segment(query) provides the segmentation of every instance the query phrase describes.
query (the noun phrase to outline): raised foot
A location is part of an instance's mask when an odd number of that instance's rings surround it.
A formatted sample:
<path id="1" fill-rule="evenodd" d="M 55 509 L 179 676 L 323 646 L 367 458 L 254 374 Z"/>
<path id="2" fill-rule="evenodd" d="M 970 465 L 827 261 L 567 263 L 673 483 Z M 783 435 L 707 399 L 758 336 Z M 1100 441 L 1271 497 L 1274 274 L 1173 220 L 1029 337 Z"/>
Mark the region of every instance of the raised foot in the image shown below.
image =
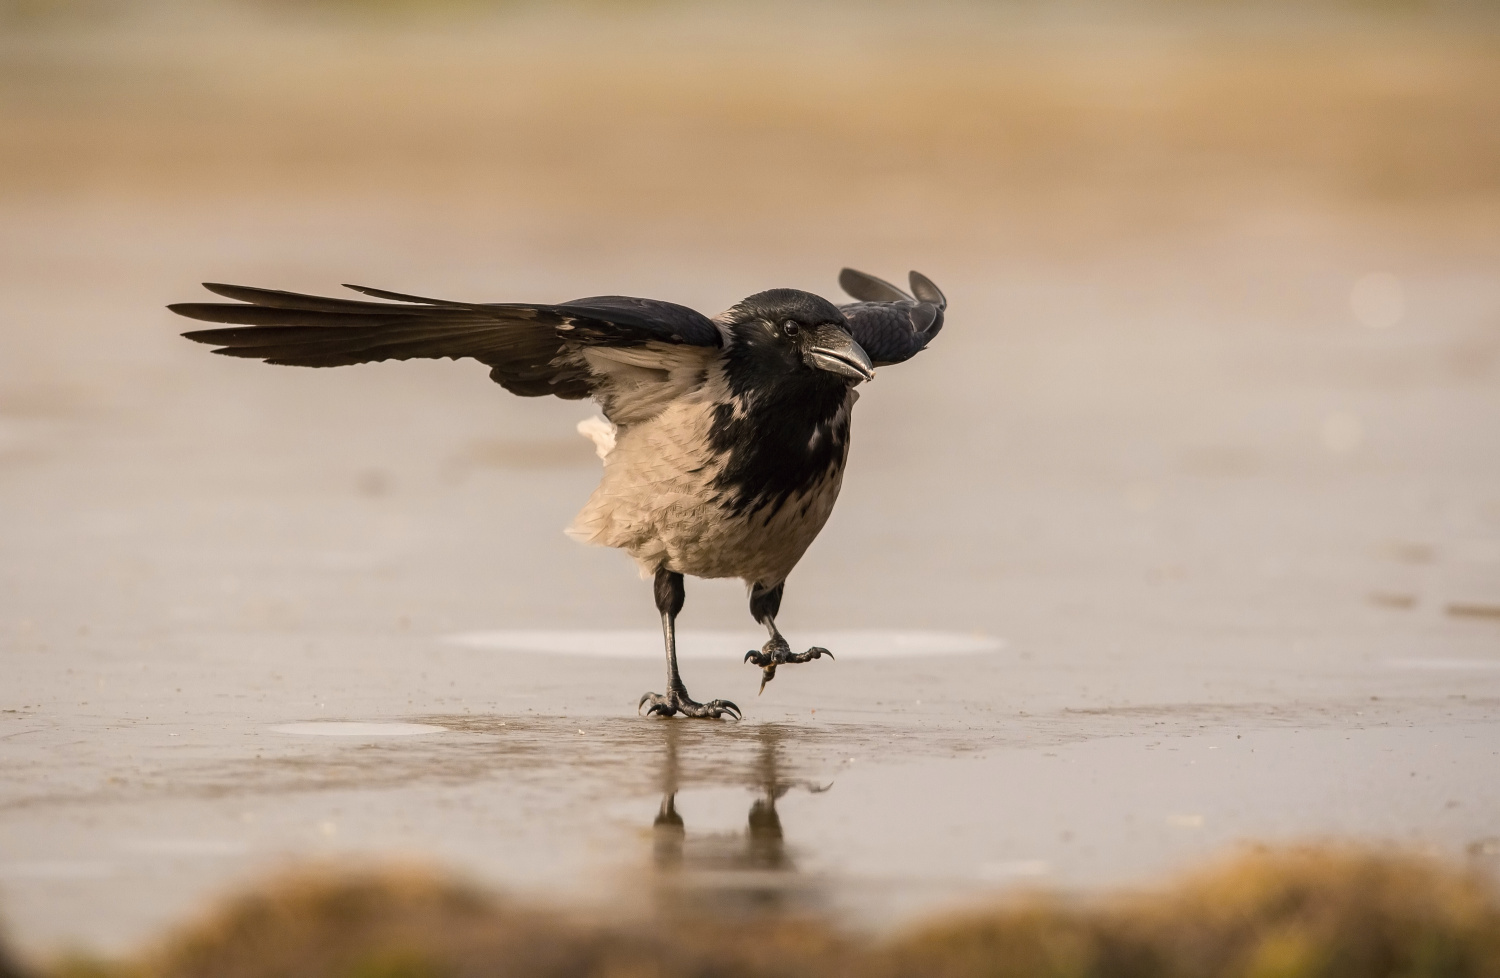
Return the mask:
<path id="1" fill-rule="evenodd" d="M 648 692 L 642 696 L 638 703 L 638 713 L 645 707 L 645 714 L 669 717 L 679 713 L 687 717 L 717 719 L 727 715 L 737 720 L 742 719 L 740 710 L 734 703 L 726 700 L 716 699 L 706 703 L 699 703 L 691 700 L 684 692 L 664 695 Z"/>
<path id="2" fill-rule="evenodd" d="M 804 663 L 825 656 L 834 659 L 833 654 L 829 650 L 819 647 L 813 647 L 802 653 L 791 653 L 786 641 L 771 639 L 759 652 L 752 650 L 747 652 L 744 661 L 754 664 L 762 668 L 762 680 L 760 686 L 760 693 L 775 676 L 779 664 L 795 664 Z"/>

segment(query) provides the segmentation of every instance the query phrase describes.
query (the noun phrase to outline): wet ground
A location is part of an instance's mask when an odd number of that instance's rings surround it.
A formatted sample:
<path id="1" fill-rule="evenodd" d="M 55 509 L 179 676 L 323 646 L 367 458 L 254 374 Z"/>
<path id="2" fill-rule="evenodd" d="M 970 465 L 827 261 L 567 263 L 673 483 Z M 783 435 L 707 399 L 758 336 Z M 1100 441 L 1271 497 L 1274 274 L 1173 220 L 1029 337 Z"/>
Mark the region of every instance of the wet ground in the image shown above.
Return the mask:
<path id="1" fill-rule="evenodd" d="M 429 859 L 512 891 L 631 907 L 684 899 L 827 910 L 854 926 L 878 926 L 1017 885 L 1089 889 L 1147 881 L 1237 842 L 1333 837 L 1397 843 L 1492 866 L 1500 845 L 1500 246 L 1472 209 L 1344 210 L 1285 196 L 1227 219 L 1126 238 L 1017 223 L 986 236 L 949 203 L 953 241 L 925 226 L 902 236 L 749 223 L 748 242 L 694 225 L 682 240 L 615 214 L 599 226 L 522 201 L 507 207 L 196 189 L 184 201 L 137 175 L 139 186 L 7 196 L 0 234 L 0 630 L 6 676 L 0 699 L 0 918 L 23 950 L 128 948 L 237 881 L 304 857 Z M 580 547 L 560 534 L 598 477 L 592 447 L 572 430 L 588 407 L 505 396 L 473 363 L 408 363 L 314 372 L 227 361 L 182 340 L 163 303 L 196 298 L 200 278 L 326 291 L 345 281 L 480 300 L 629 291 L 719 310 L 745 293 L 781 283 L 832 293 L 842 263 L 894 278 L 915 264 L 948 292 L 950 323 L 930 352 L 881 373 L 859 402 L 852 464 L 835 517 L 790 582 L 781 625 L 795 647 L 826 640 L 839 659 L 788 668 L 757 698 L 758 669 L 741 663 L 750 622 L 737 584 L 688 582 L 684 671 L 691 691 L 744 706 L 742 724 L 639 720 L 633 703 L 662 682 L 649 589 L 622 555 Z"/>

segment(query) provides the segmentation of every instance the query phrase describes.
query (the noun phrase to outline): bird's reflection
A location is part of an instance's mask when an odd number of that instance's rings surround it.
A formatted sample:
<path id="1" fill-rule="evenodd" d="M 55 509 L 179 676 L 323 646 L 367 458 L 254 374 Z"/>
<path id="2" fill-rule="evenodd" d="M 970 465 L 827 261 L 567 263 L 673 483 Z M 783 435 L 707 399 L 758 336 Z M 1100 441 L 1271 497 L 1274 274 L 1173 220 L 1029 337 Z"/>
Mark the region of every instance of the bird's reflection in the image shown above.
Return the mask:
<path id="1" fill-rule="evenodd" d="M 760 794 L 750 805 L 745 829 L 739 832 L 691 833 L 676 806 L 677 793 L 684 787 L 680 758 L 681 723 L 665 723 L 663 732 L 664 752 L 661 780 L 662 800 L 653 825 L 653 852 L 660 899 L 673 904 L 689 902 L 696 911 L 732 912 L 779 912 L 817 903 L 817 885 L 799 872 L 785 842 L 777 801 L 795 788 L 818 794 L 832 786 L 783 776 L 783 731 L 773 726 L 762 727 L 757 736 L 759 746 L 747 780 Z"/>

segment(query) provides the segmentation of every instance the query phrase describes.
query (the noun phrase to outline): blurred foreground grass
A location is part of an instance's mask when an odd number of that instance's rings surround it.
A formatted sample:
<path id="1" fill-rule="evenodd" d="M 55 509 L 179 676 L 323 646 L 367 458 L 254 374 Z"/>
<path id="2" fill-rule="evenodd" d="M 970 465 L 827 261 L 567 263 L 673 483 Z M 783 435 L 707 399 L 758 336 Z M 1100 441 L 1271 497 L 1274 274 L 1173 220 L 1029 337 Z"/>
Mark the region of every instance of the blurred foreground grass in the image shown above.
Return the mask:
<path id="1" fill-rule="evenodd" d="M 960 978 L 1177 978 L 1456 978 L 1500 975 L 1500 899 L 1481 878 L 1413 857 L 1334 848 L 1291 848 L 1241 855 L 1158 890 L 1082 903 L 1035 895 L 943 920 L 885 941 L 855 938 L 816 919 L 747 918 L 657 919 L 628 915 L 600 920 L 521 906 L 431 874 L 408 870 L 343 874 L 325 870 L 285 876 L 230 900 L 135 960 L 114 964 L 77 959 L 49 971 L 56 978 L 455 978 L 462 976 L 852 976 Z"/>

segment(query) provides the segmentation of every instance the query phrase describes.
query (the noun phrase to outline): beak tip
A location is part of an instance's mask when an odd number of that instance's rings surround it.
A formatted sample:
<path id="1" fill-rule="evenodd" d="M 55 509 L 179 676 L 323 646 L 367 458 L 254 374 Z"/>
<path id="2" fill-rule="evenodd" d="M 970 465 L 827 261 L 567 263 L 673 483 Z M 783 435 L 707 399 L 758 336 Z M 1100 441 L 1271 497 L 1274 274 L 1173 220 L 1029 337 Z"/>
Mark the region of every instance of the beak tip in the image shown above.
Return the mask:
<path id="1" fill-rule="evenodd" d="M 867 353 L 846 329 L 831 326 L 823 327 L 816 344 L 804 355 L 809 366 L 841 375 L 856 384 L 874 380 L 874 367 Z"/>

